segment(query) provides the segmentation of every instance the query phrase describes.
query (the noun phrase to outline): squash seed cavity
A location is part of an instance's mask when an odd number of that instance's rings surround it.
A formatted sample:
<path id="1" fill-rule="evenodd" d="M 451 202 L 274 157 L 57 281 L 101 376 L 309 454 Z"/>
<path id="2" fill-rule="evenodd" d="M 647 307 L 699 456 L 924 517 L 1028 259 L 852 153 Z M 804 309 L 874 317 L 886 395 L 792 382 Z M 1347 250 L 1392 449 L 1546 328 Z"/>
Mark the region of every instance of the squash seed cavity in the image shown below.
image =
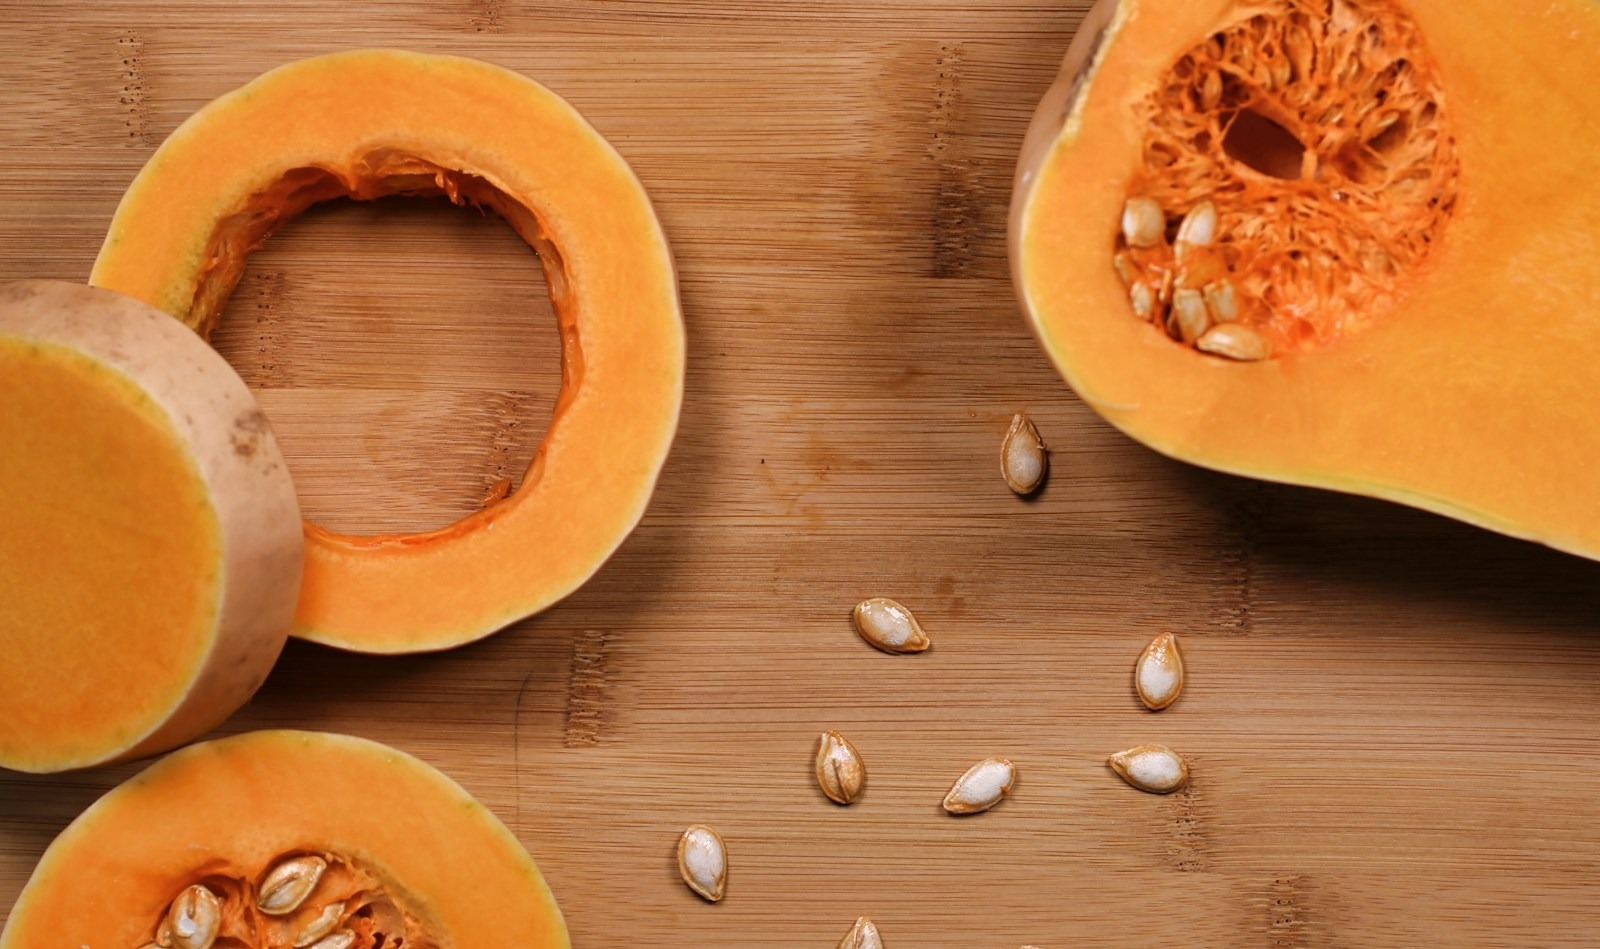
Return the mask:
<path id="1" fill-rule="evenodd" d="M 1379 320 L 1440 241 L 1455 210 L 1460 164 L 1436 68 L 1417 27 L 1393 0 L 1266 0 L 1253 15 L 1213 35 L 1181 57 L 1139 109 L 1136 120 L 1143 129 L 1142 164 L 1133 177 L 1117 231 L 1113 263 L 1136 315 L 1187 347 L 1236 362 L 1253 362 L 1325 345 Z"/>
<path id="2" fill-rule="evenodd" d="M 157 922 L 149 945 L 162 949 L 371 949 L 404 945 L 409 949 L 439 949 L 421 920 L 397 903 L 379 876 L 348 857 L 330 853 L 288 853 L 269 861 L 258 871 L 242 867 L 236 872 L 195 874 L 201 880 L 182 888 Z"/>

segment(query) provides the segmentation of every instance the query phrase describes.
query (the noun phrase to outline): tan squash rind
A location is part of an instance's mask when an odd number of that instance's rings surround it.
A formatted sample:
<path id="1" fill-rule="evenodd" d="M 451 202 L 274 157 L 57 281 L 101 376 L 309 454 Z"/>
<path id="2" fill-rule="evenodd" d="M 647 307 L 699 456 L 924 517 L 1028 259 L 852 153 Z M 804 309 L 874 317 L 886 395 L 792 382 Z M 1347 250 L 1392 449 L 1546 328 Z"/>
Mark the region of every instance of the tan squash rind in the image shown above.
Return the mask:
<path id="1" fill-rule="evenodd" d="M 358 863 L 369 883 L 403 911 L 419 946 L 466 947 L 499 945 L 567 949 L 569 938 L 557 904 L 533 860 L 510 829 L 450 778 L 412 756 L 373 741 L 347 736 L 298 731 L 259 731 L 194 745 L 168 756 L 102 797 L 61 832 L 40 859 L 0 934 L 0 949 L 43 949 L 60 946 L 131 949 L 151 943 L 168 905 L 191 885 L 207 885 L 236 901 L 251 897 L 272 866 L 295 854 L 326 854 L 331 862 Z M 300 913 L 314 919 L 319 896 L 313 893 Z M 246 930 L 227 945 L 250 946 L 255 936 Z M 296 917 L 276 914 L 260 921 L 270 926 Z M 239 913 L 232 907 L 224 912 L 224 926 Z"/>
<path id="2" fill-rule="evenodd" d="M 90 757 L 53 757 L 41 751 L 29 759 L 0 760 L 0 765 L 25 771 L 55 771 L 141 757 L 172 748 L 213 728 L 244 703 L 261 685 L 279 655 L 290 628 L 300 582 L 303 545 L 299 527 L 300 515 L 292 481 L 267 421 L 245 385 L 217 353 L 160 311 L 123 295 L 84 286 L 50 281 L 23 281 L 0 286 L 0 334 L 67 346 L 128 378 L 160 407 L 191 451 L 218 522 L 221 544 L 221 594 L 208 652 L 157 725 L 121 746 Z M 92 653 L 67 657 L 71 662 L 116 663 L 118 656 Z M 150 582 L 160 582 L 161 564 L 149 564 Z M 25 503 L 24 499 L 8 498 L 4 503 Z M 51 676 L 71 673 L 49 669 Z"/>
<path id="3" fill-rule="evenodd" d="M 123 197 L 90 280 L 157 305 L 201 333 L 210 332 L 251 248 L 308 204 L 338 196 L 435 195 L 496 210 L 539 252 L 563 339 L 563 382 L 548 430 L 517 491 L 456 524 L 426 533 L 346 537 L 307 523 L 306 571 L 294 635 L 359 652 L 406 652 L 443 649 L 479 638 L 558 602 L 587 580 L 615 551 L 642 517 L 675 432 L 683 394 L 685 339 L 672 256 L 644 189 L 620 155 L 563 99 L 527 77 L 478 60 L 390 50 L 356 50 L 289 63 L 212 102 L 184 122 L 154 154 Z"/>

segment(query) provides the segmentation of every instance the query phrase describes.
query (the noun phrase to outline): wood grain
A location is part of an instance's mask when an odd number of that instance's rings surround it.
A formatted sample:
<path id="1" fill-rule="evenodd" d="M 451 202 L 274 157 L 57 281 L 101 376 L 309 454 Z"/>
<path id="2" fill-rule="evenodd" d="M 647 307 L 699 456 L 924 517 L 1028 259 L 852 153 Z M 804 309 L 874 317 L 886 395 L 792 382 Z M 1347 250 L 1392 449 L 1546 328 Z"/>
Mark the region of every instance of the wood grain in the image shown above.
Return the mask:
<path id="1" fill-rule="evenodd" d="M 577 946 L 833 946 L 857 914 L 874 915 L 891 946 L 1579 947 L 1600 942 L 1600 567 L 1388 504 L 1223 477 L 1170 462 L 1122 438 L 1073 397 L 1046 363 L 1017 313 L 1005 273 L 1004 224 L 1012 161 L 1027 119 L 1087 5 L 1079 0 L 546 0 L 7 3 L 0 64 L 0 277 L 85 278 L 119 194 L 160 139 L 204 101 L 285 60 L 336 48 L 379 44 L 476 55 L 533 75 L 571 99 L 628 157 L 652 194 L 678 257 L 691 344 L 684 424 L 647 519 L 611 563 L 566 603 L 477 645 L 436 656 L 383 659 L 292 644 L 266 688 L 222 732 L 277 726 L 341 730 L 393 743 L 445 769 L 505 819 L 540 862 L 564 906 Z M 401 200 L 319 207 L 281 232 L 252 261 L 215 342 L 261 394 L 288 451 L 309 512 L 347 531 L 430 527 L 468 512 L 492 481 L 521 473 L 542 432 L 559 382 L 555 332 L 535 259 L 502 222 L 438 203 Z M 44 846 L 81 809 L 137 766 L 78 775 L 0 778 L 0 907 L 9 907 Z M 920 656 L 886 657 L 853 637 L 848 609 L 872 594 L 893 595 L 917 610 L 937 645 Z M 728 899 L 704 906 L 674 878 L 672 844 L 688 822 L 714 823 L 732 851 Z M 1036 501 L 1016 500 L 999 477 L 996 452 L 1011 412 L 1030 411 L 1053 449 L 1053 477 Z M 1103 767 L 1106 753 L 1152 739 L 1192 755 L 1194 785 L 1172 798 L 1134 793 Z M 1182 633 L 1191 681 L 1178 705 L 1154 716 L 1131 691 L 1131 663 L 1153 633 Z M 954 820 L 937 810 L 944 789 L 969 763 L 997 753 L 1020 765 L 1016 796 L 989 814 Z M 813 743 L 823 727 L 843 730 L 868 759 L 868 792 L 850 809 L 829 804 L 808 777 Z"/>

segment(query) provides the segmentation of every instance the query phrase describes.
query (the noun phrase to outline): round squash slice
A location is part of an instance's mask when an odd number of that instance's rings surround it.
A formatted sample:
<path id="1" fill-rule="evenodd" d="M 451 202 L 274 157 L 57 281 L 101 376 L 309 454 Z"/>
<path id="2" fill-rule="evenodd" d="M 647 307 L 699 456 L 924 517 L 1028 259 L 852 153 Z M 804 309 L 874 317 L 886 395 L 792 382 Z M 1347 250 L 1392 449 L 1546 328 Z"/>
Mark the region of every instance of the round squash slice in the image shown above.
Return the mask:
<path id="1" fill-rule="evenodd" d="M 205 336 L 214 326 L 252 248 L 309 204 L 339 196 L 436 195 L 498 211 L 540 255 L 563 339 L 563 382 L 549 428 L 518 492 L 453 525 L 414 535 L 344 536 L 307 524 L 305 578 L 293 635 L 368 653 L 442 649 L 473 640 L 550 606 L 588 580 L 642 517 L 675 431 L 682 399 L 685 342 L 672 258 L 646 194 L 626 163 L 572 107 L 541 85 L 504 69 L 469 59 L 369 49 L 328 55 L 283 66 L 207 105 L 179 127 L 155 153 L 122 198 L 90 281 L 148 301 Z"/>
<path id="2" fill-rule="evenodd" d="M 309 732 L 267 730 L 199 744 L 170 755 L 104 796 L 67 827 L 48 848 L 16 902 L 0 939 L 0 949 L 134 949 L 156 946 L 178 949 L 436 949 L 511 946 L 527 949 L 564 949 L 570 944 L 559 909 L 532 859 L 505 825 L 449 778 L 411 756 L 366 739 Z"/>
<path id="3" fill-rule="evenodd" d="M 1020 161 L 1010 223 L 1012 275 L 1023 307 L 1050 358 L 1085 402 L 1129 435 L 1168 455 L 1219 470 L 1391 499 L 1592 557 L 1600 556 L 1600 509 L 1590 499 L 1594 459 L 1600 456 L 1600 377 L 1591 364 L 1600 344 L 1600 190 L 1591 165 L 1600 145 L 1600 9 L 1593 0 L 1509 4 L 1488 0 L 1102 0 L 1090 14 L 1034 120 Z"/>
<path id="4" fill-rule="evenodd" d="M 295 491 L 269 427 L 243 382 L 217 353 L 160 311 L 120 294 L 67 283 L 26 281 L 0 285 L 0 766 L 25 771 L 55 771 L 152 754 L 188 741 L 219 723 L 249 698 L 267 676 L 288 635 L 300 581 L 302 544 Z"/>

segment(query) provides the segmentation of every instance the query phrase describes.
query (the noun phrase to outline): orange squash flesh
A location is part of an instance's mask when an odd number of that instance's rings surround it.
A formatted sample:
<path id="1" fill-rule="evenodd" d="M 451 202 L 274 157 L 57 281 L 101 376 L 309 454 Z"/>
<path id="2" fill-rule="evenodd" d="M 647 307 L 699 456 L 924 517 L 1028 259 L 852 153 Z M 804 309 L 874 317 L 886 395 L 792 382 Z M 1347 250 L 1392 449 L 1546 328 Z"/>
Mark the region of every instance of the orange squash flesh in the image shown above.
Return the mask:
<path id="1" fill-rule="evenodd" d="M 436 195 L 496 209 L 540 254 L 563 337 L 563 384 L 547 434 L 518 491 L 452 526 L 415 535 L 346 536 L 308 524 L 305 578 L 294 635 L 360 652 L 401 652 L 446 648 L 480 637 L 557 602 L 589 579 L 641 518 L 675 431 L 682 398 L 685 343 L 672 259 L 645 192 L 621 157 L 563 100 L 527 78 L 479 61 L 384 50 L 330 54 L 280 67 L 202 109 L 175 131 L 150 160 L 122 200 L 90 281 L 151 302 L 203 334 L 213 327 L 250 251 L 282 222 L 317 201 L 343 195 L 365 200 L 392 194 Z"/>
<path id="2" fill-rule="evenodd" d="M 302 546 L 293 487 L 274 442 L 245 386 L 217 354 L 158 311 L 126 297 L 78 285 L 28 280 L 0 287 L 0 657 L 0 767 L 39 772 L 83 767 L 166 750 L 215 726 L 250 696 L 269 672 L 287 636 L 299 583 Z"/>
<path id="3" fill-rule="evenodd" d="M 1386 498 L 1592 557 L 1600 555 L 1600 517 L 1589 498 L 1593 459 L 1600 456 L 1600 379 L 1591 366 L 1600 335 L 1600 200 L 1589 159 L 1600 150 L 1600 4 L 1579 0 L 1523 5 L 1473 0 L 1413 0 L 1397 4 L 1424 41 L 1459 164 L 1458 190 L 1431 252 L 1395 282 L 1388 299 L 1374 293 L 1358 321 L 1250 363 L 1200 353 L 1135 315 L 1113 262 L 1124 203 L 1147 170 L 1146 124 L 1131 120 L 1189 52 L 1262 8 L 1228 0 L 1102 0 L 1036 117 L 1019 168 L 1011 222 L 1011 259 L 1020 301 L 1050 357 L 1083 400 L 1132 437 L 1176 458 L 1229 472 Z M 1320 0 L 1295 5 L 1317 13 L 1341 6 Z"/>
<path id="4" fill-rule="evenodd" d="M 63 831 L 47 850 L 13 908 L 0 941 L 0 949 L 43 949 L 63 946 L 129 949 L 153 943 L 169 906 L 186 888 L 198 882 L 224 898 L 221 944 L 241 949 L 267 949 L 247 923 L 294 926 L 352 890 L 350 866 L 359 867 L 359 884 L 346 905 L 352 912 L 336 925 L 357 935 L 350 949 L 375 949 L 382 925 L 356 909 L 367 899 L 398 908 L 405 918 L 405 943 L 424 949 L 502 945 L 542 949 L 564 949 L 570 944 L 558 906 L 531 858 L 508 828 L 449 778 L 411 756 L 368 740 L 313 732 L 266 731 L 198 744 L 172 754 L 101 798 Z M 264 875 L 282 857 L 321 854 L 333 864 L 295 916 L 265 917 L 253 910 Z M 397 933 L 392 926 L 381 944 L 394 946 Z"/>

